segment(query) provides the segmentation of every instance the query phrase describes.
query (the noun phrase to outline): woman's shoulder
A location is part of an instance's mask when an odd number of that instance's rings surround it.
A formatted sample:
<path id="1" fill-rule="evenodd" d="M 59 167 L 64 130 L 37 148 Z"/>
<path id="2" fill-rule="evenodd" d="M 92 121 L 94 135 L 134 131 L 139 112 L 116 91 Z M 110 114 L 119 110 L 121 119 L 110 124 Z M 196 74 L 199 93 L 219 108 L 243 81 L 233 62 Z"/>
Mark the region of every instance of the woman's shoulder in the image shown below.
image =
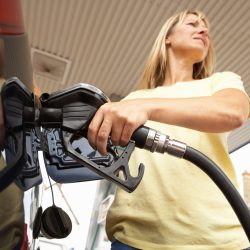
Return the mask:
<path id="1" fill-rule="evenodd" d="M 129 93 L 124 99 L 128 99 L 143 98 L 147 98 L 150 94 L 152 90 L 153 89 L 139 89 L 141 90 L 136 90 Z"/>
<path id="2" fill-rule="evenodd" d="M 212 74 L 209 78 L 213 79 L 214 80 L 230 79 L 241 79 L 241 77 L 237 74 L 231 71 L 224 71 L 222 72 L 216 72 Z"/>
<path id="3" fill-rule="evenodd" d="M 215 92 L 222 89 L 229 88 L 234 88 L 239 89 L 245 92 L 244 87 L 244 85 L 242 81 L 241 76 L 233 72 L 229 71 L 226 71 L 222 72 L 217 72 L 213 74 L 210 78 L 211 79 L 210 83 L 213 90 L 213 92 Z"/>

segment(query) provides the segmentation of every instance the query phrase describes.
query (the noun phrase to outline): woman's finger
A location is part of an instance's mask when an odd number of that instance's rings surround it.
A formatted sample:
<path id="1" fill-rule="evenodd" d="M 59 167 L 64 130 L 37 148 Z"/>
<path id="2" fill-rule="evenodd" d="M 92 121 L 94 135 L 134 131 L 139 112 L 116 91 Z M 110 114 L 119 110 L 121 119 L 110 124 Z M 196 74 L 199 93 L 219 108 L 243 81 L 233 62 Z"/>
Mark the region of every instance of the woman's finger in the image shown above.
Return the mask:
<path id="1" fill-rule="evenodd" d="M 105 155 L 107 154 L 107 145 L 109 136 L 111 132 L 112 126 L 112 120 L 106 119 L 104 119 L 100 127 L 96 137 L 96 143 L 95 141 L 96 147 L 96 148 L 100 154 Z"/>
<path id="2" fill-rule="evenodd" d="M 96 144 L 98 132 L 102 124 L 104 116 L 102 111 L 99 109 L 96 113 L 90 124 L 89 124 L 87 137 L 88 137 L 89 144 L 95 149 L 96 149 Z"/>

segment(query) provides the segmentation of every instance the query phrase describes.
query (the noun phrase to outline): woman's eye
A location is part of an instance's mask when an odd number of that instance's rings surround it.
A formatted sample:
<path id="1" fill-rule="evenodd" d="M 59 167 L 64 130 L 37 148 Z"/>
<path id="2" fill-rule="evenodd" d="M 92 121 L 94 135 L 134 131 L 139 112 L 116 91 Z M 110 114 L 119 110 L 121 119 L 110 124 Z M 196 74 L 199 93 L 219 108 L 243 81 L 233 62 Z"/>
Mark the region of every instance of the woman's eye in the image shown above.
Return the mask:
<path id="1" fill-rule="evenodd" d="M 197 25 L 194 23 L 188 23 L 188 25 L 190 25 L 194 27 Z"/>

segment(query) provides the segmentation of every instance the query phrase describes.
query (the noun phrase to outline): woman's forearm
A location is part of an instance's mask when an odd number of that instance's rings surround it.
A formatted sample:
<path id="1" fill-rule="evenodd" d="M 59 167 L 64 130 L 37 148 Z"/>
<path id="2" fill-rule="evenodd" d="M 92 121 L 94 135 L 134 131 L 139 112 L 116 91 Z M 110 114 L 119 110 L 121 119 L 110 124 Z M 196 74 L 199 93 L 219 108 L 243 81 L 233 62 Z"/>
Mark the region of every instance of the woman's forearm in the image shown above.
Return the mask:
<path id="1" fill-rule="evenodd" d="M 210 97 L 200 97 L 177 99 L 149 99 L 146 105 L 149 110 L 149 120 L 185 127 L 205 132 L 223 132 L 232 130 L 242 125 L 245 120 L 246 120 L 249 113 L 249 104 L 246 95 L 241 91 L 232 89 L 229 89 L 221 91 Z"/>
<path id="2" fill-rule="evenodd" d="M 240 126 L 246 119 L 249 113 L 249 103 L 245 94 L 238 90 L 230 89 L 217 92 L 214 96 L 210 97 L 184 98 L 171 99 L 167 98 L 143 99 L 127 99 L 120 102 L 111 103 L 107 103 L 101 106 L 92 120 L 88 129 L 88 137 L 90 144 L 102 154 L 106 154 L 106 147 L 108 138 L 110 134 L 114 145 L 118 145 L 125 146 L 131 137 L 135 129 L 144 124 L 149 120 L 175 125 L 211 133 L 229 131 Z"/>

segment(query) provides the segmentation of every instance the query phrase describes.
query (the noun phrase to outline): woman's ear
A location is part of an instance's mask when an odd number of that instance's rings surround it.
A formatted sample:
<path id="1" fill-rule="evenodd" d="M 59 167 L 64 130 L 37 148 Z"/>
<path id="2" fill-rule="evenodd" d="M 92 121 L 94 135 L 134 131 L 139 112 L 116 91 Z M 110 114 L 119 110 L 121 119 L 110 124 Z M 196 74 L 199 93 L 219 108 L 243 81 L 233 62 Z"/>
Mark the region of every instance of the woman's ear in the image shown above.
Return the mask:
<path id="1" fill-rule="evenodd" d="M 171 43 L 171 42 L 169 38 L 170 37 L 166 37 L 165 39 L 165 43 L 166 45 L 170 45 Z"/>

